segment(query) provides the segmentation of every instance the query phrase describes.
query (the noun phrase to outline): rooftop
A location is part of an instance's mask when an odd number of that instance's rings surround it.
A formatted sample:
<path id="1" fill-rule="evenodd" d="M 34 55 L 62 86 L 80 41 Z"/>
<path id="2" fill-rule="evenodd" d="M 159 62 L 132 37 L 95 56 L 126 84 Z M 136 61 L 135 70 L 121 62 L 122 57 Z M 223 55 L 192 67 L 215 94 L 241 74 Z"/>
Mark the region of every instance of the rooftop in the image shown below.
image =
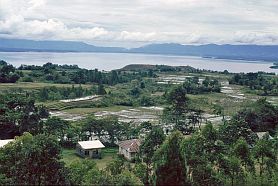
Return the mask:
<path id="1" fill-rule="evenodd" d="M 12 141 L 14 141 L 14 139 L 8 139 L 4 140 L 0 140 L 0 148 L 5 146 L 7 144 Z"/>
<path id="2" fill-rule="evenodd" d="M 121 141 L 118 143 L 119 147 L 120 147 L 129 151 L 130 152 L 138 152 L 139 150 L 140 144 L 140 140 L 138 139 L 133 139 L 129 140 Z"/>
<path id="3" fill-rule="evenodd" d="M 105 148 L 105 146 L 98 140 L 95 140 L 91 141 L 79 141 L 78 143 L 83 149 L 87 150 L 92 149 L 96 149 Z"/>

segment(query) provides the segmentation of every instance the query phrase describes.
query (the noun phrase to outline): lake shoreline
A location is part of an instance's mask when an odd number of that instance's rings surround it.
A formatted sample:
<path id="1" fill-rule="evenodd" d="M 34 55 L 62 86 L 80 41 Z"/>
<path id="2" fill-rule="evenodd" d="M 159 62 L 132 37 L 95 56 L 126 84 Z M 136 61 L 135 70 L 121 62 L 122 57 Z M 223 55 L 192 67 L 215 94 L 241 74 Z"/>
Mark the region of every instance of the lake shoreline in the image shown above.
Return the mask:
<path id="1" fill-rule="evenodd" d="M 69 53 L 70 54 L 75 54 L 73 53 L 81 54 L 83 53 L 88 54 L 92 53 L 93 54 L 129 54 L 140 55 L 159 56 L 179 57 L 194 58 L 204 59 L 221 60 L 225 60 L 233 62 L 233 61 L 247 63 L 272 63 L 273 65 L 273 60 L 260 59 L 236 58 L 228 57 L 230 58 L 221 57 L 207 56 L 187 55 L 170 54 L 164 53 L 166 54 L 157 53 L 129 52 L 124 51 L 122 52 L 96 52 L 98 51 L 92 52 L 88 52 L 68 51 L 38 51 L 34 50 L 18 51 L 1 51 L 0 49 L 0 54 L 3 53 L 54 53 L 61 54 L 59 53 L 65 54 Z"/>
<path id="2" fill-rule="evenodd" d="M 57 64 L 75 64 L 81 67 L 81 68 L 92 69 L 96 68 L 100 70 L 110 71 L 111 70 L 118 69 L 130 64 L 145 64 L 158 65 L 181 66 L 191 66 L 197 69 L 203 69 L 215 71 L 222 71 L 227 70 L 234 73 L 245 72 L 255 72 L 262 71 L 272 73 L 277 73 L 277 69 L 271 69 L 270 66 L 272 66 L 273 62 L 259 61 L 236 60 L 226 59 L 222 59 L 205 57 L 193 56 L 171 55 L 152 54 L 132 53 L 102 53 L 98 52 L 96 53 L 88 52 L 84 53 L 69 52 L 64 53 L 46 52 L 0 52 L 0 58 L 18 67 L 22 64 L 31 65 L 42 65 L 45 63 L 49 62 Z"/>

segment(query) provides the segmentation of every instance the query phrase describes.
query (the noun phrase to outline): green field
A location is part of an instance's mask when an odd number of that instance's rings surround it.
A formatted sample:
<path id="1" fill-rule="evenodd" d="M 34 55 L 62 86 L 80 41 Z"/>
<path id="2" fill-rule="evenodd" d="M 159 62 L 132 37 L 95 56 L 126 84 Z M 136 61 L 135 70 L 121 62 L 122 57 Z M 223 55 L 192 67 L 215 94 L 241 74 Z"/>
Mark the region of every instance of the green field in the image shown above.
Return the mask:
<path id="1" fill-rule="evenodd" d="M 195 107 L 199 108 L 205 111 L 206 113 L 213 114 L 213 105 L 217 104 L 223 107 L 226 115 L 233 115 L 243 107 L 246 107 L 249 103 L 259 99 L 261 96 L 256 95 L 256 93 L 245 86 L 233 85 L 228 85 L 231 87 L 238 93 L 243 93 L 246 98 L 238 101 L 234 99 L 223 93 L 208 93 L 200 94 L 196 95 L 188 94 L 188 96 L 192 101 Z M 69 114 L 80 114 L 85 115 L 97 112 L 103 111 L 118 112 L 116 111 L 127 110 L 133 108 L 138 108 L 138 103 L 133 107 L 122 106 L 112 105 L 100 107 L 95 105 L 93 102 L 99 101 L 105 97 L 97 99 L 66 103 L 58 101 L 37 102 L 37 104 L 42 104 L 46 106 L 49 110 L 60 111 L 64 111 Z M 27 82 L 19 82 L 17 83 L 5 83 L 0 84 L 0 91 L 13 90 L 19 89 L 29 91 L 38 90 L 47 87 L 54 86 L 59 88 L 64 87 L 72 87 L 72 84 L 57 84 L 49 83 Z M 157 74 L 166 77 L 170 75 L 181 75 L 198 76 L 199 78 L 203 78 L 206 76 L 213 77 L 221 81 L 228 81 L 228 78 L 232 75 L 228 75 L 216 73 L 194 73 L 174 72 L 169 73 L 165 73 Z M 154 78 L 146 78 L 146 83 L 149 79 L 150 81 L 143 93 L 149 96 L 161 98 L 164 93 L 163 89 L 156 89 L 156 86 L 159 87 L 155 82 L 158 79 Z M 128 96 L 130 90 L 132 89 L 134 83 L 133 81 L 130 83 L 119 84 L 112 86 L 105 86 L 107 92 L 117 92 Z M 267 98 L 273 105 L 278 105 L 278 99 L 273 96 L 268 96 Z M 82 88 L 91 88 L 93 84 L 82 84 Z M 74 84 L 75 87 L 79 86 L 78 84 Z M 163 106 L 159 104 L 155 106 Z"/>
<path id="2" fill-rule="evenodd" d="M 79 84 L 60 84 L 46 83 L 28 82 L 19 82 L 17 83 L 0 83 L 0 91 L 12 89 L 17 89 L 30 90 L 36 90 L 41 89 L 45 87 L 55 86 L 58 87 L 72 87 L 72 85 L 77 86 L 79 86 Z M 82 84 L 82 87 L 87 88 L 89 88 L 93 85 L 86 84 Z"/>
<path id="3" fill-rule="evenodd" d="M 118 152 L 118 148 L 106 148 L 102 150 L 102 159 L 92 159 L 92 161 L 95 161 L 99 169 L 104 169 L 108 163 L 110 163 L 116 157 Z M 63 149 L 62 152 L 62 160 L 67 166 L 69 165 L 73 162 L 77 160 L 85 160 L 79 156 L 75 153 L 75 149 Z"/>

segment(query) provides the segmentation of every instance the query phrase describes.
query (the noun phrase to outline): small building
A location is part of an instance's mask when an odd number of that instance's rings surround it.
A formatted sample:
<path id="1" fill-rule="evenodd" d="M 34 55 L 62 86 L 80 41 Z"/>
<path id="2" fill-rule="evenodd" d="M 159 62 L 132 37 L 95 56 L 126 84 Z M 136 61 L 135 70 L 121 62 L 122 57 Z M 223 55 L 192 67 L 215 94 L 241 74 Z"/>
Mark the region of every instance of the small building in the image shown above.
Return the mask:
<path id="1" fill-rule="evenodd" d="M 101 149 L 106 147 L 98 140 L 94 140 L 92 141 L 81 141 L 77 143 L 76 148 L 76 153 L 82 157 L 84 158 L 88 157 L 89 158 L 101 158 Z"/>
<path id="2" fill-rule="evenodd" d="M 121 141 L 118 143 L 119 149 L 119 154 L 123 155 L 125 158 L 131 161 L 134 160 L 135 156 L 139 151 L 140 147 L 140 140 L 138 139 L 133 139 L 129 140 Z"/>
<path id="3" fill-rule="evenodd" d="M 274 137 L 270 136 L 268 132 L 257 132 L 256 135 L 257 135 L 259 139 L 264 139 L 262 138 L 267 137 L 267 139 L 272 140 L 273 138 Z"/>
<path id="4" fill-rule="evenodd" d="M 4 147 L 6 145 L 10 142 L 14 141 L 14 139 L 8 139 L 4 140 L 0 140 L 0 148 Z"/>

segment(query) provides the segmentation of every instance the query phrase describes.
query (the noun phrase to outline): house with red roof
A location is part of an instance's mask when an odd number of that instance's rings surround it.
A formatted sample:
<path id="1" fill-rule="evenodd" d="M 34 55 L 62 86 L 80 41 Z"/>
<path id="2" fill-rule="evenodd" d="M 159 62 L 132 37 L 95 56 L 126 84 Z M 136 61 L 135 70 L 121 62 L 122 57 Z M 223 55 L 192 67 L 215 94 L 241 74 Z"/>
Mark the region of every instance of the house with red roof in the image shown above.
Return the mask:
<path id="1" fill-rule="evenodd" d="M 135 157 L 138 152 L 139 154 L 140 144 L 140 140 L 138 139 L 132 139 L 130 140 L 121 141 L 118 143 L 119 149 L 119 154 L 123 155 L 125 158 L 131 161 L 134 160 Z"/>

